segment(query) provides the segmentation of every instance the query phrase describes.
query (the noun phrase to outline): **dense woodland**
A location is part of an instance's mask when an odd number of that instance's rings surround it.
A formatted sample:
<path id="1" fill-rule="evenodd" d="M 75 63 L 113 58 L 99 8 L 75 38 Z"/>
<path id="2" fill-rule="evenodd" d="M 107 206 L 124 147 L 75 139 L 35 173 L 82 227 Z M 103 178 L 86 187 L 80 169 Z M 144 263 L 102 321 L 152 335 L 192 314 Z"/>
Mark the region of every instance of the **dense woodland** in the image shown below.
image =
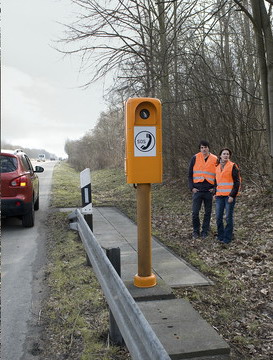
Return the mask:
<path id="1" fill-rule="evenodd" d="M 164 170 L 165 176 L 173 178 L 184 176 L 191 156 L 198 151 L 199 139 L 207 139 L 211 145 L 211 151 L 217 154 L 224 145 L 230 147 L 233 152 L 233 160 L 240 165 L 244 178 L 258 184 L 269 184 L 268 180 L 273 179 L 272 167 L 273 159 L 273 69 L 272 0 L 190 0 L 186 1 L 122 0 L 110 1 L 70 0 L 80 11 L 74 23 L 67 25 L 64 37 L 61 41 L 59 50 L 68 55 L 80 55 L 82 60 L 82 70 L 90 73 L 90 82 L 83 84 L 87 87 L 94 81 L 103 81 L 105 76 L 112 77 L 112 85 L 107 92 L 108 110 L 100 115 L 95 128 L 86 133 L 81 139 L 75 141 L 67 140 L 65 147 L 70 162 L 78 171 L 88 167 L 94 170 L 110 167 L 122 167 L 124 160 L 124 102 L 130 97 L 156 97 L 161 100 L 163 112 L 163 138 Z"/>

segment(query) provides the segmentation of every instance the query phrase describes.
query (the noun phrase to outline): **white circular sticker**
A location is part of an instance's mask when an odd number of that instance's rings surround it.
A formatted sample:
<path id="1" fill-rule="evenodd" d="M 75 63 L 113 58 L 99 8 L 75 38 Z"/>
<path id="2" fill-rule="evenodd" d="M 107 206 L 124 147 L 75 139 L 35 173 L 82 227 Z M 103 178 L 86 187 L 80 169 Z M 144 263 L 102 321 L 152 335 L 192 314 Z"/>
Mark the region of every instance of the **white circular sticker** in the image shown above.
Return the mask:
<path id="1" fill-rule="evenodd" d="M 156 135 L 155 127 L 135 127 L 134 136 L 134 150 L 135 148 L 134 155 L 137 156 L 156 156 L 156 138 L 155 133 Z"/>
<path id="2" fill-rule="evenodd" d="M 155 144 L 155 140 L 154 136 L 151 132 L 147 131 L 143 131 L 139 133 L 138 133 L 135 139 L 135 144 L 138 150 L 144 152 L 148 152 L 152 150 L 154 148 Z"/>

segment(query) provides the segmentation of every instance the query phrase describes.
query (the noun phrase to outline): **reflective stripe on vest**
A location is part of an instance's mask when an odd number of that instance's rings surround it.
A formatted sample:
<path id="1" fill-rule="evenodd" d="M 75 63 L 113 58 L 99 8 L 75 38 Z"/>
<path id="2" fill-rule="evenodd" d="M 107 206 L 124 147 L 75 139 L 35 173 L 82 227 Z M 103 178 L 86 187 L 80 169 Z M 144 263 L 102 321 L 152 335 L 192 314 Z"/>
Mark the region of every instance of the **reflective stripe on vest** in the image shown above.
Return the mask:
<path id="1" fill-rule="evenodd" d="M 216 169 L 216 179 L 217 183 L 216 196 L 228 196 L 232 190 L 234 184 L 232 176 L 232 171 L 234 163 L 230 161 L 228 161 L 224 167 L 222 171 L 221 169 L 221 165 L 219 164 Z"/>
<path id="2" fill-rule="evenodd" d="M 215 180 L 216 172 L 216 164 L 217 158 L 214 154 L 210 154 L 206 162 L 204 159 L 203 154 L 200 152 L 196 154 L 196 158 L 195 163 L 193 169 L 193 182 L 195 183 L 202 182 L 206 179 L 209 183 L 214 184 Z"/>

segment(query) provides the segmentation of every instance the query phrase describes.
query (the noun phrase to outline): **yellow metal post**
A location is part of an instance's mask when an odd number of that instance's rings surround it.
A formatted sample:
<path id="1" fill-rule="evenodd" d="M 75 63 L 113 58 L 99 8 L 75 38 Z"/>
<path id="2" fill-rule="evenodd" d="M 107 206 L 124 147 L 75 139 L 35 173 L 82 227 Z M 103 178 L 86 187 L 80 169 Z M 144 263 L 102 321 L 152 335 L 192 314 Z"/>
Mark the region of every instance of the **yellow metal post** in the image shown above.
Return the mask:
<path id="1" fill-rule="evenodd" d="M 151 228 L 151 184 L 137 184 L 137 214 L 138 236 L 138 274 L 134 278 L 134 285 L 138 287 L 152 287 L 156 285 L 156 278 L 154 274 L 152 274 L 152 251 Z"/>
<path id="2" fill-rule="evenodd" d="M 138 272 L 134 278 L 134 285 L 138 287 L 152 287 L 156 285 L 156 278 L 152 272 L 152 252 L 151 229 L 151 183 L 161 183 L 163 174 L 162 149 L 162 108 L 160 100 L 155 98 L 142 97 L 140 98 L 130 98 L 126 101 L 125 108 L 125 132 L 126 136 L 125 153 L 125 168 L 126 180 L 128 184 L 137 184 L 137 212 L 138 234 Z"/>

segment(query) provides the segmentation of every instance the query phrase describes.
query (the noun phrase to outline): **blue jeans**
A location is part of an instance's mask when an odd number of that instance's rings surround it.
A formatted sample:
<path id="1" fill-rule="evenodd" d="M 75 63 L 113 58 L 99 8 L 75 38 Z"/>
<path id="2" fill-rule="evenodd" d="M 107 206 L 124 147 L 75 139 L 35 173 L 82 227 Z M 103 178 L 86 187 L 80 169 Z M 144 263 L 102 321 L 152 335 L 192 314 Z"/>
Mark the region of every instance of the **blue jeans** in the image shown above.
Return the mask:
<path id="1" fill-rule="evenodd" d="M 233 229 L 233 215 L 236 199 L 234 198 L 232 203 L 228 203 L 228 196 L 216 196 L 216 219 L 218 235 L 218 240 L 219 240 L 225 243 L 230 243 L 232 239 Z M 224 226 L 224 221 L 223 219 L 224 215 L 224 211 L 225 213 L 226 226 Z"/>
<path id="2" fill-rule="evenodd" d="M 212 207 L 212 201 L 213 197 L 212 193 L 208 191 L 204 192 L 199 191 L 199 192 L 194 193 L 192 199 L 193 200 L 192 205 L 192 216 L 193 232 L 199 235 L 200 233 L 200 224 L 199 213 L 203 202 L 204 204 L 204 217 L 202 225 L 202 230 L 201 234 L 203 235 L 207 235 L 209 231 L 210 227 L 210 223 Z"/>

